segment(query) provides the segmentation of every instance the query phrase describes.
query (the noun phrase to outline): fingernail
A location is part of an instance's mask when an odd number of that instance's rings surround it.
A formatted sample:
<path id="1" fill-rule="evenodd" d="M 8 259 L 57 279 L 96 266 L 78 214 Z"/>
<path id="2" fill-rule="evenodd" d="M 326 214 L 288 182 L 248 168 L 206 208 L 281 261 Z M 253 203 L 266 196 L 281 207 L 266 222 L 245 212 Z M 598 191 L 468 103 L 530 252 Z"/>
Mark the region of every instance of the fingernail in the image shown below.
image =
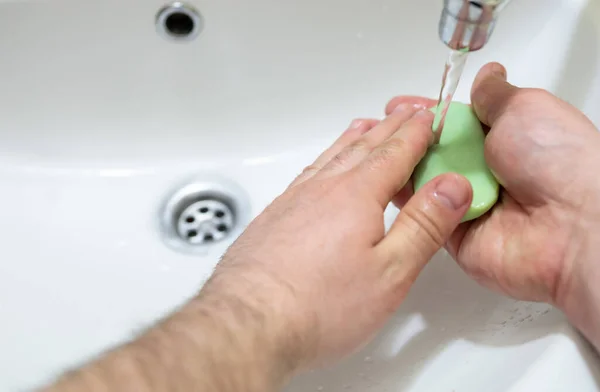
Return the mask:
<path id="1" fill-rule="evenodd" d="M 396 107 L 393 111 L 394 112 L 401 112 L 406 111 L 412 108 L 412 105 L 406 103 L 402 103 L 397 106 Z"/>
<path id="2" fill-rule="evenodd" d="M 364 120 L 358 119 L 354 119 L 349 126 L 348 130 L 357 129 L 363 125 L 364 124 Z"/>
<path id="3" fill-rule="evenodd" d="M 433 117 L 434 115 L 435 114 L 431 111 L 427 109 L 421 109 L 413 116 L 418 117 L 424 117 L 422 118 Z"/>
<path id="4" fill-rule="evenodd" d="M 507 73 L 505 67 L 498 63 L 494 63 L 492 67 L 491 72 L 493 75 L 499 78 L 506 80 L 507 76 Z"/>
<path id="5" fill-rule="evenodd" d="M 470 194 L 464 180 L 458 177 L 458 175 L 454 175 L 450 176 L 446 176 L 436 185 L 435 195 L 439 201 L 447 207 L 454 210 L 458 210 L 464 207 L 469 200 Z"/>

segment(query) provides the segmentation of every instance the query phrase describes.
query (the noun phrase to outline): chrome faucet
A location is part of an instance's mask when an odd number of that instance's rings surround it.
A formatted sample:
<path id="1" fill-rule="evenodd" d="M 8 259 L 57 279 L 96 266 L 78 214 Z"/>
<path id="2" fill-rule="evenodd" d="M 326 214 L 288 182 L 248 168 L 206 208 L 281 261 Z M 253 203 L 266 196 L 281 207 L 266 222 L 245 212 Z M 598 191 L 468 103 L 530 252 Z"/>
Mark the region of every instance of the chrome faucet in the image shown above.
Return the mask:
<path id="1" fill-rule="evenodd" d="M 510 0 L 444 0 L 444 7 L 439 24 L 439 36 L 443 43 L 453 50 L 468 52 L 476 51 L 484 47 L 493 32 L 498 16 L 504 7 L 508 4 Z"/>

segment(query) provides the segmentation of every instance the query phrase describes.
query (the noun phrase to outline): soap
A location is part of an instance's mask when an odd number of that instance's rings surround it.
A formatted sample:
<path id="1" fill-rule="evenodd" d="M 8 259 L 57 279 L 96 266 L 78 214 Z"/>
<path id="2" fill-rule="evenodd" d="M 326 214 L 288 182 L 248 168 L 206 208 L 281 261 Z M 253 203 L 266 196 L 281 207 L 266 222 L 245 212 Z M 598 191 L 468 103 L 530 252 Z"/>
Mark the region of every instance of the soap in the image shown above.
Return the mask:
<path id="1" fill-rule="evenodd" d="M 499 184 L 487 165 L 484 156 L 484 147 L 485 135 L 481 123 L 469 105 L 457 102 L 452 102 L 448 110 L 439 144 L 433 145 L 418 165 L 413 174 L 413 184 L 416 191 L 434 178 L 442 174 L 451 172 L 460 174 L 470 181 L 473 191 L 473 199 L 470 207 L 462 221 L 465 222 L 478 218 L 490 210 L 498 200 L 499 192 Z"/>

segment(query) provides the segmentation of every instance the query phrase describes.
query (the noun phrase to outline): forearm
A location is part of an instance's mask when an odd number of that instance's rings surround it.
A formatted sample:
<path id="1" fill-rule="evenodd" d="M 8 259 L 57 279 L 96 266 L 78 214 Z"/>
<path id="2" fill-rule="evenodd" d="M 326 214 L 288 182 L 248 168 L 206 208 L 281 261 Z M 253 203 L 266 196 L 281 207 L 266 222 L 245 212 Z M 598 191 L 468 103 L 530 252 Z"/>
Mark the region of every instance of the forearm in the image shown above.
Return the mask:
<path id="1" fill-rule="evenodd" d="M 292 361 L 286 361 L 280 352 L 282 347 L 273 328 L 274 324 L 267 314 L 258 307 L 235 294 L 216 289 L 208 289 L 190 302 L 179 312 L 150 330 L 137 340 L 112 352 L 83 368 L 65 375 L 53 386 L 45 391 L 50 392 L 89 391 L 189 391 L 233 392 L 246 391 L 266 392 L 278 390 L 291 374 L 293 366 Z"/>

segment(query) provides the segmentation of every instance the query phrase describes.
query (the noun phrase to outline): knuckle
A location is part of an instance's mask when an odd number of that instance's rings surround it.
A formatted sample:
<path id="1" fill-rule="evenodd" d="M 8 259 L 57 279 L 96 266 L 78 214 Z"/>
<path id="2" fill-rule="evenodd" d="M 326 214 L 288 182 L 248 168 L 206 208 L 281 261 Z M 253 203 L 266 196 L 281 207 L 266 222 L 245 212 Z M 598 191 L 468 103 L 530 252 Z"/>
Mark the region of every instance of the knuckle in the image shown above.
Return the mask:
<path id="1" fill-rule="evenodd" d="M 390 156 L 398 155 L 400 153 L 404 153 L 407 149 L 407 144 L 406 140 L 400 137 L 393 137 L 388 140 L 381 146 L 381 150 L 388 154 Z"/>
<path id="2" fill-rule="evenodd" d="M 341 152 L 334 156 L 328 164 L 329 168 L 333 168 L 344 167 L 358 156 L 365 154 L 369 149 L 367 142 L 363 140 L 359 140 L 344 148 Z"/>
<path id="3" fill-rule="evenodd" d="M 390 139 L 378 147 L 372 156 L 370 160 L 371 165 L 377 167 L 388 164 L 390 162 L 396 161 L 398 157 L 403 157 L 409 154 L 410 150 L 411 149 L 407 148 L 407 143 L 404 139 L 396 137 Z"/>
<path id="4" fill-rule="evenodd" d="M 403 210 L 407 225 L 410 226 L 415 235 L 415 240 L 424 242 L 422 245 L 439 247 L 443 246 L 445 242 L 445 238 L 444 231 L 437 222 L 436 219 L 426 212 L 419 209 L 411 208 Z"/>
<path id="5" fill-rule="evenodd" d="M 304 168 L 300 174 L 296 176 L 296 177 L 291 183 L 288 188 L 292 188 L 296 186 L 310 178 L 320 171 L 322 169 L 317 165 L 312 164 Z"/>

